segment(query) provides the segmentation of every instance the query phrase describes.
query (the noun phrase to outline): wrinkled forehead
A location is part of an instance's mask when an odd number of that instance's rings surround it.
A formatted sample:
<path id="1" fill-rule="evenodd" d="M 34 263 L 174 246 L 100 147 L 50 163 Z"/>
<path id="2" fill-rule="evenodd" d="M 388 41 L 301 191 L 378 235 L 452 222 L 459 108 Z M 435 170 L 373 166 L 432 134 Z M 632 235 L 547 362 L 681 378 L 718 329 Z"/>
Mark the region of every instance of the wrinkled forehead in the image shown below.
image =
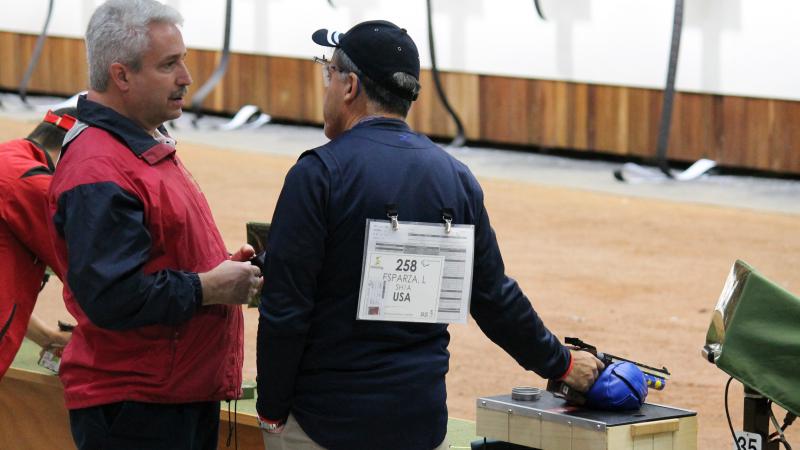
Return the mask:
<path id="1" fill-rule="evenodd" d="M 175 24 L 164 22 L 153 22 L 148 25 L 148 34 L 149 42 L 143 56 L 158 59 L 163 59 L 175 56 L 181 56 L 185 54 L 187 50 L 179 27 Z"/>

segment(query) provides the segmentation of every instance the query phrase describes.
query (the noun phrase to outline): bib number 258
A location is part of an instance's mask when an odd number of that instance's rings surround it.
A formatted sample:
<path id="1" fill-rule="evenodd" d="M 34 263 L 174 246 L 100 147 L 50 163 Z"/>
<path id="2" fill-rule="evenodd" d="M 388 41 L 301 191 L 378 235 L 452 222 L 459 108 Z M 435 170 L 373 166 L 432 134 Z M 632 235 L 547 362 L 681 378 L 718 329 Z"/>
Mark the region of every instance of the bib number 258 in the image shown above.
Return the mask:
<path id="1" fill-rule="evenodd" d="M 413 259 L 396 259 L 397 267 L 394 269 L 399 272 L 415 272 L 417 268 L 417 261 Z"/>

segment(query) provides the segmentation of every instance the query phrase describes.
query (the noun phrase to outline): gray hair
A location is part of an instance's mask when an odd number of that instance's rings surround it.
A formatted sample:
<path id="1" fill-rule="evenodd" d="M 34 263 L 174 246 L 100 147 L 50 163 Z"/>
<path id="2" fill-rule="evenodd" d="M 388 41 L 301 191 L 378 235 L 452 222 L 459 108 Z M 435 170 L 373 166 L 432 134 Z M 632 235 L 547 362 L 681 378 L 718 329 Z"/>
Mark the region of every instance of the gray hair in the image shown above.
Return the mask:
<path id="1" fill-rule="evenodd" d="M 109 68 L 111 64 L 118 62 L 130 67 L 134 71 L 140 70 L 142 55 L 149 45 L 148 26 L 152 23 L 160 22 L 178 25 L 182 25 L 183 19 L 180 13 L 173 8 L 153 0 L 108 0 L 93 13 L 86 32 L 87 59 L 89 68 L 89 87 L 102 93 L 107 89 L 109 80 Z"/>
<path id="2" fill-rule="evenodd" d="M 398 114 L 404 117 L 408 114 L 412 102 L 398 96 L 364 75 L 344 51 L 337 49 L 332 57 L 336 64 L 342 70 L 355 73 L 361 81 L 368 99 L 375 103 L 383 110 L 387 112 Z M 402 72 L 397 72 L 392 75 L 392 84 L 397 88 L 403 91 L 409 92 L 415 99 L 419 92 L 421 87 L 418 81 L 413 75 Z"/>

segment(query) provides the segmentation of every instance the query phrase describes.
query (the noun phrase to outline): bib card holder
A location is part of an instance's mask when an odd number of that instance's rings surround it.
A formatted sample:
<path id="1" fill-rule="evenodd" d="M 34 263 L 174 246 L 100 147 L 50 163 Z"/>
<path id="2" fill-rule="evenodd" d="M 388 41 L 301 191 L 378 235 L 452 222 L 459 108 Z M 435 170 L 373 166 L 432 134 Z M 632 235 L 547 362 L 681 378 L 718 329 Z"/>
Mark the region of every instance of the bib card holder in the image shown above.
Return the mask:
<path id="1" fill-rule="evenodd" d="M 429 323 L 466 323 L 471 292 L 474 246 L 474 225 L 452 225 L 452 210 L 443 210 L 443 223 L 400 222 L 395 205 L 387 205 L 387 215 L 390 221 L 367 219 L 357 319 L 364 320 Z"/>

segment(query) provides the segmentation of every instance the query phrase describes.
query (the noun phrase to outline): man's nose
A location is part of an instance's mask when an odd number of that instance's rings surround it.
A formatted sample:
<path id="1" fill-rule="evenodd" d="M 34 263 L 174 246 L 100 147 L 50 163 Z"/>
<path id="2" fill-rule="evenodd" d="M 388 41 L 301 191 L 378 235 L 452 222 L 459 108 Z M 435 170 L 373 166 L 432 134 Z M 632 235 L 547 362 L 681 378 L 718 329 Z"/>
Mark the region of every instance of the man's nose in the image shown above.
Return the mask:
<path id="1" fill-rule="evenodd" d="M 193 80 L 189 71 L 184 61 L 180 61 L 180 65 L 178 77 L 176 83 L 180 86 L 188 86 L 192 84 Z"/>

